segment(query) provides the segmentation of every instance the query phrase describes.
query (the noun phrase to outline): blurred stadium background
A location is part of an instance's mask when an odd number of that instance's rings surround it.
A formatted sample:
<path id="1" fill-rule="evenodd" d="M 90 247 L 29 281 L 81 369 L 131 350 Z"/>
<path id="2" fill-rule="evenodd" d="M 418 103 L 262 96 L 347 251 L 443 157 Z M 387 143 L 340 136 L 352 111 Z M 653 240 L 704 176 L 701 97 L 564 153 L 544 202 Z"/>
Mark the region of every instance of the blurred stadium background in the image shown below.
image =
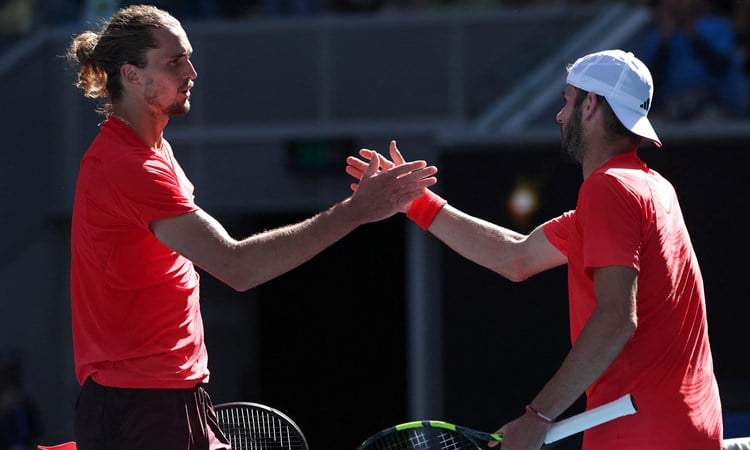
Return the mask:
<path id="1" fill-rule="evenodd" d="M 337 12 L 265 14 L 261 2 L 224 2 L 210 13 L 177 15 L 190 35 L 197 74 L 190 115 L 173 119 L 165 133 L 196 188 L 198 204 L 218 218 L 238 237 L 305 217 L 350 194 L 344 158 L 363 147 L 386 151 L 389 139 L 396 139 L 408 159 L 424 158 L 440 167 L 438 191 L 462 210 L 524 231 L 574 206 L 581 170 L 558 160 L 559 130 L 553 118 L 560 107 L 566 64 L 587 52 L 616 47 L 636 52 L 652 16 L 649 8 L 636 2 L 488 2 L 484 5 L 433 7 L 396 2 L 340 2 Z M 401 216 L 359 229 L 303 267 L 241 295 L 204 275 L 202 301 L 212 372 L 210 391 L 215 403 L 240 400 L 261 402 L 285 411 L 303 428 L 313 449 L 354 449 L 367 435 L 394 423 L 420 418 L 438 418 L 490 431 L 516 415 L 556 368 L 568 348 L 565 268 L 515 285 L 455 255 Z M 40 410 L 45 443 L 72 439 L 72 415 L 78 387 L 74 377 L 69 318 L 69 222 L 78 161 L 97 130 L 96 105 L 80 96 L 63 56 L 72 35 L 91 26 L 91 18 L 63 0 L 1 3 L 0 89 L 3 158 L 0 167 L 0 256 L 0 345 L 17 350 L 23 369 L 22 384 Z M 750 121 L 745 117 L 684 122 L 654 121 L 665 147 L 643 147 L 641 157 L 675 182 L 704 272 L 712 342 L 726 416 L 727 437 L 750 435 L 750 367 L 747 356 L 748 299 L 743 258 L 750 248 L 742 221 L 748 205 L 747 162 Z M 562 447 L 577 448 L 575 437 Z"/>

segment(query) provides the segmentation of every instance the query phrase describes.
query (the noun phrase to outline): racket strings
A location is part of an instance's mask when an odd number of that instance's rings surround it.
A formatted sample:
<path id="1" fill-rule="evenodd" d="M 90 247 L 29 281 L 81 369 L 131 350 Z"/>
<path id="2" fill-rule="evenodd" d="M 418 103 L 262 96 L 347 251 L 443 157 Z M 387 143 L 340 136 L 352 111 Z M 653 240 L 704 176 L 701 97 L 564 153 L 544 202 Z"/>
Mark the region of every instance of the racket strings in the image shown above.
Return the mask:
<path id="1" fill-rule="evenodd" d="M 453 433 L 441 432 L 438 437 L 439 442 L 441 450 L 456 450 L 471 449 L 475 450 L 477 448 L 475 444 L 464 436 L 457 434 Z"/>
<path id="2" fill-rule="evenodd" d="M 365 447 L 365 450 L 475 450 L 479 447 L 464 435 L 455 432 L 430 428 L 418 428 L 416 429 L 401 430 L 394 433 L 388 433 L 373 441 Z"/>
<path id="3" fill-rule="evenodd" d="M 240 407 L 217 411 L 220 426 L 229 440 L 233 450 L 301 450 L 305 448 L 296 431 L 279 418 L 267 412 L 249 408 Z"/>

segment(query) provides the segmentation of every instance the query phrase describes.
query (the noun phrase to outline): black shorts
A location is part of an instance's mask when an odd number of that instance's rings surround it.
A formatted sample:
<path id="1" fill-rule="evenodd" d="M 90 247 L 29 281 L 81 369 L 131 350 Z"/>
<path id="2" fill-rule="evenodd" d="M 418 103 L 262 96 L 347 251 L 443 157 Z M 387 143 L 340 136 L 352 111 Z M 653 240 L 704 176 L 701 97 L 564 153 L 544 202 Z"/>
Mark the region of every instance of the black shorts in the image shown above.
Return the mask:
<path id="1" fill-rule="evenodd" d="M 88 378 L 82 387 L 76 404 L 75 423 L 75 437 L 78 450 L 210 450 L 231 449 L 230 444 L 219 428 L 218 421 L 209 396 L 202 386 L 189 389 L 132 389 L 105 387 Z"/>

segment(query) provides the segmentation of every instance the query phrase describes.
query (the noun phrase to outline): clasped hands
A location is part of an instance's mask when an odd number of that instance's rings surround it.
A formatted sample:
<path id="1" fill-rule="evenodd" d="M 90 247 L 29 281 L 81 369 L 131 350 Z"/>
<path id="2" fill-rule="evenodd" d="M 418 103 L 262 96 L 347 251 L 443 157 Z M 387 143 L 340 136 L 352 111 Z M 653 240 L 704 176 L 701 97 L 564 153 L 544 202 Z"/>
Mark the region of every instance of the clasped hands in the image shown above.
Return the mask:
<path id="1" fill-rule="evenodd" d="M 395 140 L 391 140 L 389 144 L 390 159 L 373 150 L 367 149 L 360 149 L 358 154 L 361 158 L 354 156 L 347 157 L 346 173 L 356 179 L 350 186 L 355 193 L 362 187 L 364 181 L 374 177 L 381 176 L 393 177 L 400 182 L 390 182 L 391 189 L 398 191 L 393 193 L 398 199 L 398 210 L 405 213 L 413 200 L 426 193 L 428 187 L 437 183 L 435 175 L 438 169 L 434 166 L 428 166 L 426 162 L 421 160 L 406 162 L 399 150 Z"/>

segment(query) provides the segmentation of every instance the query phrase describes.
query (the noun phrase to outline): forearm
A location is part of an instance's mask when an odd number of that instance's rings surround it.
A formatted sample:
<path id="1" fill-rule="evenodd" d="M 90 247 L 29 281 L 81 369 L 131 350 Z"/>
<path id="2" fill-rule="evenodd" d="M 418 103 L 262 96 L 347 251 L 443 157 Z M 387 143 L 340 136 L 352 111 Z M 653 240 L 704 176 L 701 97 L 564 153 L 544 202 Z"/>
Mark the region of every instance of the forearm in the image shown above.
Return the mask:
<path id="1" fill-rule="evenodd" d="M 310 218 L 297 223 L 261 232 L 241 240 L 234 239 L 217 220 L 203 210 L 154 222 L 151 226 L 156 237 L 168 247 L 184 256 L 203 269 L 235 290 L 245 291 L 297 267 L 340 239 L 363 223 L 363 219 L 351 204 L 351 197 Z"/>
<path id="2" fill-rule="evenodd" d="M 504 276 L 512 278 L 513 272 L 511 268 L 515 266 L 514 261 L 516 254 L 513 246 L 522 240 L 524 236 L 511 230 L 497 226 L 481 219 L 466 214 L 447 204 L 436 217 L 429 229 L 432 234 L 460 255 L 480 265 L 495 271 Z"/>
<path id="3" fill-rule="evenodd" d="M 513 281 L 521 281 L 537 273 L 565 263 L 567 259 L 547 241 L 540 227 L 526 235 L 469 215 L 447 204 L 436 217 L 429 229 L 431 233 L 460 255 Z"/>
<path id="4" fill-rule="evenodd" d="M 297 223 L 261 232 L 237 242 L 232 250 L 232 262 L 226 266 L 225 281 L 234 288 L 241 291 L 250 289 L 289 271 L 301 265 L 347 235 L 361 224 L 349 206 L 349 198 L 314 216 Z"/>
<path id="5" fill-rule="evenodd" d="M 538 410 L 551 417 L 557 417 L 571 406 L 585 391 L 592 384 L 601 376 L 617 357 L 632 335 L 635 329 L 635 322 L 626 319 L 621 315 L 598 311 L 591 317 L 558 370 L 534 399 L 530 403 Z"/>

